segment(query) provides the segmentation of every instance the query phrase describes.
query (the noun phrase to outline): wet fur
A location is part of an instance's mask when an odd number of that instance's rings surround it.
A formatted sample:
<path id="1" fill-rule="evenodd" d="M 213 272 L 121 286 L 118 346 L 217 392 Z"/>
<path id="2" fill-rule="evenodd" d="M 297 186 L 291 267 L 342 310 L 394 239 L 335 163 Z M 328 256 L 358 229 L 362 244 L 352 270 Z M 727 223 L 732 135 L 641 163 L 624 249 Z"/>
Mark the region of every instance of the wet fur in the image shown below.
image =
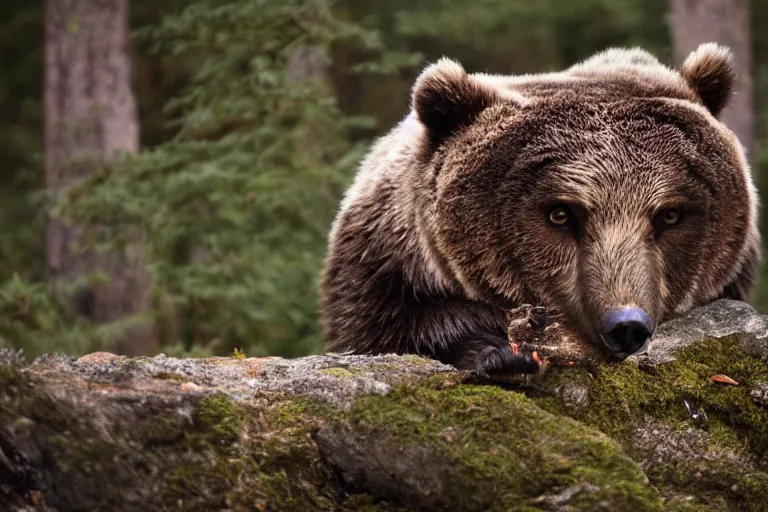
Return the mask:
<path id="1" fill-rule="evenodd" d="M 332 229 L 323 278 L 323 319 L 328 350 L 362 353 L 419 353 L 474 371 L 531 371 L 537 366 L 528 355 L 513 355 L 506 337 L 506 310 L 524 303 L 554 304 L 564 311 L 570 326 L 588 338 L 594 336 L 597 318 L 610 308 L 630 303 L 645 308 L 658 323 L 721 296 L 744 300 L 754 284 L 760 244 L 756 223 L 757 199 L 740 143 L 717 119 L 734 86 L 730 51 L 715 45 L 702 45 L 677 72 L 662 65 L 651 55 L 639 49 L 605 51 L 560 73 L 514 76 L 467 74 L 458 63 L 444 59 L 426 69 L 414 84 L 411 114 L 372 147 L 344 199 Z M 546 209 L 557 197 L 578 203 L 585 221 L 580 233 L 557 231 L 545 223 Z M 680 227 L 655 236 L 649 220 L 655 210 L 686 198 L 691 206 Z"/>

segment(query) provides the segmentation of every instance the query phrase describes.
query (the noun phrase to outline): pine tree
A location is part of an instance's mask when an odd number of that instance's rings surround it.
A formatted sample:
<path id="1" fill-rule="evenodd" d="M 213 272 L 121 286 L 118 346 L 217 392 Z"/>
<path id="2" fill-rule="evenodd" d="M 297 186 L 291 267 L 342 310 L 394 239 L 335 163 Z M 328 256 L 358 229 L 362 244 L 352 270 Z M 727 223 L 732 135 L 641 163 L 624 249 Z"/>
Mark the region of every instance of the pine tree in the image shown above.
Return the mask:
<path id="1" fill-rule="evenodd" d="M 148 232 L 149 265 L 163 338 L 179 341 L 182 348 L 204 347 L 228 352 L 242 346 L 248 354 L 300 355 L 322 347 L 316 313 L 318 280 L 330 224 L 342 194 L 365 147 L 349 143 L 347 130 L 359 120 L 347 118 L 337 107 L 324 68 L 328 47 L 339 40 L 369 46 L 374 42 L 354 26 L 337 21 L 325 1 L 263 0 L 256 2 L 231 1 L 197 2 L 142 34 L 161 54 L 195 59 L 197 67 L 188 87 L 167 105 L 176 115 L 177 137 L 97 176 L 73 191 L 61 211 L 82 225 L 108 225 L 114 246 L 132 242 Z M 306 72 L 306 63 L 320 63 L 319 71 Z"/>

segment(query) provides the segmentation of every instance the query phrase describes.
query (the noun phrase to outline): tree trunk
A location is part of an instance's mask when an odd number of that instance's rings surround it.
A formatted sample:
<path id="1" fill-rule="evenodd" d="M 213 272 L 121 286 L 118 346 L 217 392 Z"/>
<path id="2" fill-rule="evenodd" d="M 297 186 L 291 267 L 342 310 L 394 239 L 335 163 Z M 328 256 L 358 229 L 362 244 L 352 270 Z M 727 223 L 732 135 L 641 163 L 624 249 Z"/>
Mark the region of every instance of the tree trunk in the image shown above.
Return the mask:
<path id="1" fill-rule="evenodd" d="M 129 52 L 129 0 L 47 0 L 45 10 L 45 181 L 54 201 L 61 198 L 72 184 L 93 174 L 123 153 L 135 153 L 139 146 L 139 130 L 136 105 L 131 86 L 131 64 Z M 141 248 L 134 247 L 127 253 L 102 253 L 75 250 L 85 237 L 83 231 L 54 218 L 49 223 L 47 234 L 47 252 L 50 277 L 57 294 L 68 308 L 87 317 L 96 324 L 106 324 L 146 310 L 149 304 L 148 279 L 141 261 Z M 144 327 L 131 330 L 120 350 L 132 355 L 150 352 L 157 346 L 154 329 Z M 65 292 L 67 285 L 96 271 L 104 272 L 109 278 L 109 284 L 84 286 L 76 293 Z"/>
<path id="2" fill-rule="evenodd" d="M 736 135 L 745 147 L 749 160 L 754 161 L 755 142 L 754 136 L 753 83 L 752 75 L 749 0 L 670 0 L 672 37 L 675 59 L 679 65 L 700 43 L 713 41 L 730 47 L 734 54 L 734 61 L 737 78 L 735 94 L 721 115 L 721 119 Z"/>

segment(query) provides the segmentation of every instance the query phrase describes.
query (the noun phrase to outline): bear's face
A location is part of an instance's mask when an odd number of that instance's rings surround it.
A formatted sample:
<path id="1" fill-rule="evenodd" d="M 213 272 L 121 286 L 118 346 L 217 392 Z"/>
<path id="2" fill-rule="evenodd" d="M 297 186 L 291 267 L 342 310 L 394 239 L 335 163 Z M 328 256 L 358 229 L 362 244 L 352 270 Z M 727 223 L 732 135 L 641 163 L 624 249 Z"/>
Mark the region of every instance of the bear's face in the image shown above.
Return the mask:
<path id="1" fill-rule="evenodd" d="M 526 302 L 558 307 L 569 325 L 619 359 L 643 349 L 656 324 L 718 296 L 739 271 L 749 239 L 756 237 L 752 185 L 739 143 L 705 107 L 681 98 L 617 96 L 604 101 L 586 101 L 580 92 L 566 89 L 548 98 L 525 103 L 496 96 L 479 88 L 484 99 L 474 98 L 475 116 L 466 115 L 457 131 L 438 132 L 451 124 L 443 119 L 436 130 L 425 123 L 432 138 L 426 141 L 423 185 L 431 194 L 424 213 L 436 244 L 467 291 L 479 299 Z"/>

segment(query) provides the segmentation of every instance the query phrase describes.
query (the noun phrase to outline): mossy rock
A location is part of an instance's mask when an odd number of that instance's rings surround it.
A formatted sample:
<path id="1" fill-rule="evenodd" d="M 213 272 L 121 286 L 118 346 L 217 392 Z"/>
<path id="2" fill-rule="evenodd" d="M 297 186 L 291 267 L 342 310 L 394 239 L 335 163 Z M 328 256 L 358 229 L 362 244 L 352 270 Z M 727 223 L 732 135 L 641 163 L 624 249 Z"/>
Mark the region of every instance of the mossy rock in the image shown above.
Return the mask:
<path id="1" fill-rule="evenodd" d="M 178 359 L 163 357 L 82 359 L 44 357 L 29 363 L 9 352 L 0 352 L 0 509 L 67 510 L 328 510 L 351 511 L 450 510 L 763 510 L 767 499 L 768 410 L 760 397 L 768 376 L 760 335 L 768 332 L 760 315 L 725 300 L 708 316 L 700 310 L 690 316 L 708 331 L 683 341 L 662 328 L 656 357 L 594 367 L 553 368 L 544 375 L 501 386 L 471 382 L 451 367 L 419 357 L 323 355 L 291 360 L 239 358 Z M 711 317 L 741 320 L 742 329 L 725 329 Z M 713 374 L 729 375 L 739 386 L 712 383 Z M 707 421 L 690 414 L 704 411 Z"/>
<path id="2" fill-rule="evenodd" d="M 564 414 L 600 430 L 622 444 L 626 453 L 640 463 L 650 480 L 670 502 L 700 510 L 765 510 L 768 499 L 768 407 L 761 400 L 761 390 L 768 379 L 768 355 L 764 343 L 768 329 L 765 318 L 744 304 L 731 301 L 718 301 L 664 327 L 659 334 L 658 345 L 648 356 L 616 365 L 605 365 L 588 372 L 585 368 L 565 368 L 534 380 L 530 390 L 524 390 L 539 406 L 556 414 Z M 573 387 L 583 391 L 583 402 L 575 406 L 570 399 L 574 394 Z M 711 380 L 718 374 L 734 380 L 735 386 Z M 541 388 L 553 391 L 542 397 Z"/>

